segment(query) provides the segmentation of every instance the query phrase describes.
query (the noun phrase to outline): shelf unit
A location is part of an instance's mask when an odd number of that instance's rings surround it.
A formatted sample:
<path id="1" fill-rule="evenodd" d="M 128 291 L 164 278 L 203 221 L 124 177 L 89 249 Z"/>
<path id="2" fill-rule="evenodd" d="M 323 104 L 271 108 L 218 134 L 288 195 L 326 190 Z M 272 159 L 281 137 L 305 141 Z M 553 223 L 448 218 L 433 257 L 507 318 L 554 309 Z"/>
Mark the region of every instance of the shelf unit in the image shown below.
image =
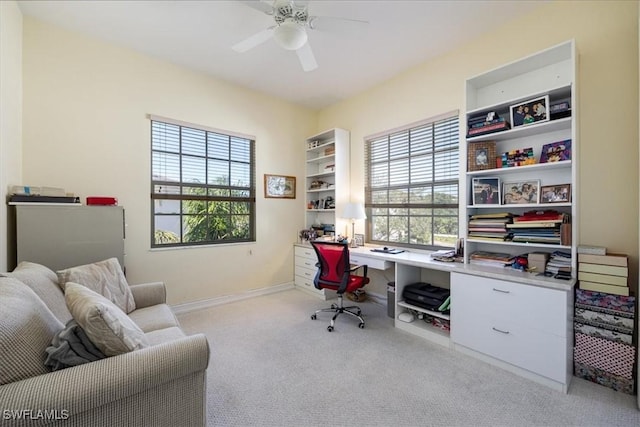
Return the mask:
<path id="1" fill-rule="evenodd" d="M 465 263 L 469 264 L 469 255 L 475 251 L 490 251 L 521 255 L 532 250 L 550 252 L 557 250 L 570 251 L 572 255 L 572 276 L 576 274 L 576 250 L 578 239 L 577 163 L 579 144 L 577 132 L 577 98 L 576 53 L 574 41 L 568 41 L 493 70 L 471 78 L 466 81 L 465 99 L 466 119 L 494 112 L 510 121 L 510 107 L 548 95 L 547 115 L 553 102 L 568 100 L 570 104 L 570 116 L 554 119 L 552 114 L 549 121 L 538 122 L 488 134 L 466 138 L 466 143 L 461 145 L 460 159 L 461 163 L 460 191 L 462 203 L 459 220 L 461 235 L 465 237 Z M 570 245 L 492 241 L 468 238 L 468 220 L 471 215 L 501 212 L 508 212 L 518 215 L 527 211 L 553 209 L 570 215 L 572 225 Z M 571 184 L 571 202 L 555 203 L 535 203 L 482 206 L 473 204 L 473 178 L 500 178 L 500 184 L 539 180 L 541 186 Z M 496 168 L 496 159 L 488 159 L 495 168 L 475 171 L 468 170 L 468 156 L 471 143 L 495 141 L 497 158 L 504 152 L 532 147 L 536 161 L 539 162 L 543 146 L 546 144 L 571 139 L 571 160 L 548 163 L 541 163 L 505 168 Z M 463 133 L 467 130 L 465 122 Z"/>
<path id="2" fill-rule="evenodd" d="M 406 303 L 402 298 L 403 293 L 406 286 L 419 282 L 427 282 L 436 286 L 445 288 L 449 288 L 449 273 L 427 269 L 417 266 L 396 263 L 395 281 L 396 283 L 396 304 L 394 326 L 399 329 L 421 337 L 446 347 L 450 347 L 450 336 L 449 331 L 440 329 L 434 325 L 417 319 L 409 323 L 402 321 L 398 319 L 398 314 L 408 310 L 426 314 L 433 317 L 449 320 L 449 315 L 435 312 Z"/>
<path id="3" fill-rule="evenodd" d="M 307 229 L 313 226 L 325 226 L 326 231 L 340 234 L 345 232 L 344 227 L 347 221 L 338 217 L 340 213 L 349 201 L 350 189 L 349 159 L 350 145 L 350 135 L 348 130 L 334 128 L 307 138 L 305 142 L 306 146 L 305 205 L 305 225 Z M 334 203 L 333 208 L 328 208 L 327 199 L 332 199 Z"/>

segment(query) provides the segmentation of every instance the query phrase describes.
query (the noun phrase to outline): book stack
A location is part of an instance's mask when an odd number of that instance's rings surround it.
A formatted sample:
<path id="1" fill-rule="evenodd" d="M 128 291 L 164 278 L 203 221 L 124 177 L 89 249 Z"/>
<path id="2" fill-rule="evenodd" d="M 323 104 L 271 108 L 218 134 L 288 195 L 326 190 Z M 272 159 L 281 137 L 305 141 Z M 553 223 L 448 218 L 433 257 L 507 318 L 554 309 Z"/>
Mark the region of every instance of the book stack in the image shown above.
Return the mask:
<path id="1" fill-rule="evenodd" d="M 575 334 L 574 361 L 574 375 L 627 394 L 634 394 L 634 370 L 636 351 L 633 343 L 635 308 L 635 297 L 616 295 L 580 289 L 576 289 L 574 326 Z"/>
<path id="2" fill-rule="evenodd" d="M 48 187 L 20 186 L 12 186 L 10 195 L 8 199 L 8 203 L 54 203 L 79 204 L 80 200 L 78 196 L 66 193 L 64 189 L 60 188 Z"/>
<path id="3" fill-rule="evenodd" d="M 528 243 L 559 244 L 565 243 L 562 238 L 561 227 L 564 224 L 569 222 L 570 215 L 553 210 L 544 210 L 540 211 L 529 211 L 520 216 L 514 217 L 512 224 L 507 224 L 506 226 L 512 235 L 512 242 Z"/>
<path id="4" fill-rule="evenodd" d="M 509 254 L 483 251 L 477 251 L 470 254 L 470 258 L 469 263 L 475 265 L 488 266 L 493 267 L 497 267 L 502 268 L 511 266 L 513 262 L 515 257 Z"/>
<path id="5" fill-rule="evenodd" d="M 570 252 L 555 251 L 551 253 L 550 258 L 546 265 L 545 269 L 545 273 L 559 279 L 570 279 L 572 267 L 571 266 L 572 257 Z"/>
<path id="6" fill-rule="evenodd" d="M 479 214 L 470 216 L 468 224 L 468 237 L 472 239 L 494 241 L 503 241 L 508 240 L 512 236 L 507 228 L 507 225 L 512 223 L 514 215 L 510 213 L 505 212 L 501 213 Z"/>
<path id="7" fill-rule="evenodd" d="M 629 296 L 628 277 L 628 255 L 620 254 L 597 255 L 584 253 L 578 253 L 578 277 L 580 289 L 601 292 L 618 295 Z"/>
<path id="8" fill-rule="evenodd" d="M 496 112 L 489 112 L 488 114 L 484 114 L 479 116 L 471 117 L 467 119 L 468 129 L 467 137 L 477 136 L 495 132 L 510 129 L 510 124 L 505 119 L 500 117 Z"/>

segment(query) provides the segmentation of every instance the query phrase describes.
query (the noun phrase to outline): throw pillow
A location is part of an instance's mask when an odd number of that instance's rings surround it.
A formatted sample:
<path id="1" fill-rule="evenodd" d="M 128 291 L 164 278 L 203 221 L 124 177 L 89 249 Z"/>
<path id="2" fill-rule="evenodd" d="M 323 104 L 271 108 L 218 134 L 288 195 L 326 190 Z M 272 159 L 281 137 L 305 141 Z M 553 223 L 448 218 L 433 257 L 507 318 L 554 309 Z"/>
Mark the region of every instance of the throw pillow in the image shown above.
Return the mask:
<path id="1" fill-rule="evenodd" d="M 82 285 L 72 282 L 67 282 L 65 288 L 65 299 L 68 307 L 74 318 L 94 345 L 107 356 L 113 356 L 143 348 L 148 346 L 148 342 L 143 331 L 117 306 L 101 295 Z"/>
<path id="2" fill-rule="evenodd" d="M 66 283 L 71 282 L 81 284 L 105 297 L 116 305 L 126 313 L 130 313 L 136 308 L 134 299 L 119 262 L 116 258 L 111 258 L 104 261 L 83 265 L 62 270 L 57 272 L 59 280 L 59 284 L 66 292 Z"/>
<path id="3" fill-rule="evenodd" d="M 35 263 L 22 261 L 11 273 L 0 273 L 0 276 L 15 278 L 31 288 L 58 319 L 61 323 L 66 324 L 72 317 L 65 303 L 64 295 L 58 284 L 58 277 L 55 272 L 43 265 Z"/>
<path id="4" fill-rule="evenodd" d="M 64 326 L 45 305 L 32 289 L 14 278 L 4 278 L 0 279 L 0 384 L 6 384 L 43 374 L 48 372 L 45 367 L 46 349 L 54 337 Z"/>

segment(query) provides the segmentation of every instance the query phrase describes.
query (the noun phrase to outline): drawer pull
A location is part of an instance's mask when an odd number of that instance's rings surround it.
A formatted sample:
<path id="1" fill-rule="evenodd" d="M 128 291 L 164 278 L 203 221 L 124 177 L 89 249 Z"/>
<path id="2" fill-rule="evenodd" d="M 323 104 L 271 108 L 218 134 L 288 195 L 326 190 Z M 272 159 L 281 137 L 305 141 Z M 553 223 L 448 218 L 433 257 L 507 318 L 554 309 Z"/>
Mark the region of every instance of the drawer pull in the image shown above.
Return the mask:
<path id="1" fill-rule="evenodd" d="M 510 291 L 498 289 L 497 288 L 493 288 L 493 292 L 494 291 L 502 293 L 506 293 L 506 294 L 510 293 Z"/>
<path id="2" fill-rule="evenodd" d="M 510 333 L 509 331 L 505 331 L 498 329 L 494 327 L 492 327 L 493 330 L 500 333 L 504 334 L 508 334 Z"/>

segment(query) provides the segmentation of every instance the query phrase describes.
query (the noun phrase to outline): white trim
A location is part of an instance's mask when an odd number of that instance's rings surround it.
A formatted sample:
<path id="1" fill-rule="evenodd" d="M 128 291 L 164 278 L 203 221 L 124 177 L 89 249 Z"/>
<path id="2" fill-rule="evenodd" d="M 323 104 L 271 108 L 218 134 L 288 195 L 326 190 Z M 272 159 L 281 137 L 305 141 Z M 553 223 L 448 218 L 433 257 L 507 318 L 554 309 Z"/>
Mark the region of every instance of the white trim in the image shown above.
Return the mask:
<path id="1" fill-rule="evenodd" d="M 172 124 L 185 127 L 217 133 L 223 134 L 229 136 L 243 138 L 255 141 L 256 137 L 252 135 L 244 134 L 215 128 L 183 121 L 173 119 L 151 114 L 146 115 L 150 120 L 155 121 Z"/>
<path id="2" fill-rule="evenodd" d="M 183 314 L 198 310 L 212 307 L 220 305 L 239 301 L 259 296 L 280 292 L 294 288 L 293 282 L 284 283 L 284 284 L 263 288 L 255 289 L 236 294 L 218 297 L 175 305 L 172 305 L 171 308 L 174 314 Z"/>

